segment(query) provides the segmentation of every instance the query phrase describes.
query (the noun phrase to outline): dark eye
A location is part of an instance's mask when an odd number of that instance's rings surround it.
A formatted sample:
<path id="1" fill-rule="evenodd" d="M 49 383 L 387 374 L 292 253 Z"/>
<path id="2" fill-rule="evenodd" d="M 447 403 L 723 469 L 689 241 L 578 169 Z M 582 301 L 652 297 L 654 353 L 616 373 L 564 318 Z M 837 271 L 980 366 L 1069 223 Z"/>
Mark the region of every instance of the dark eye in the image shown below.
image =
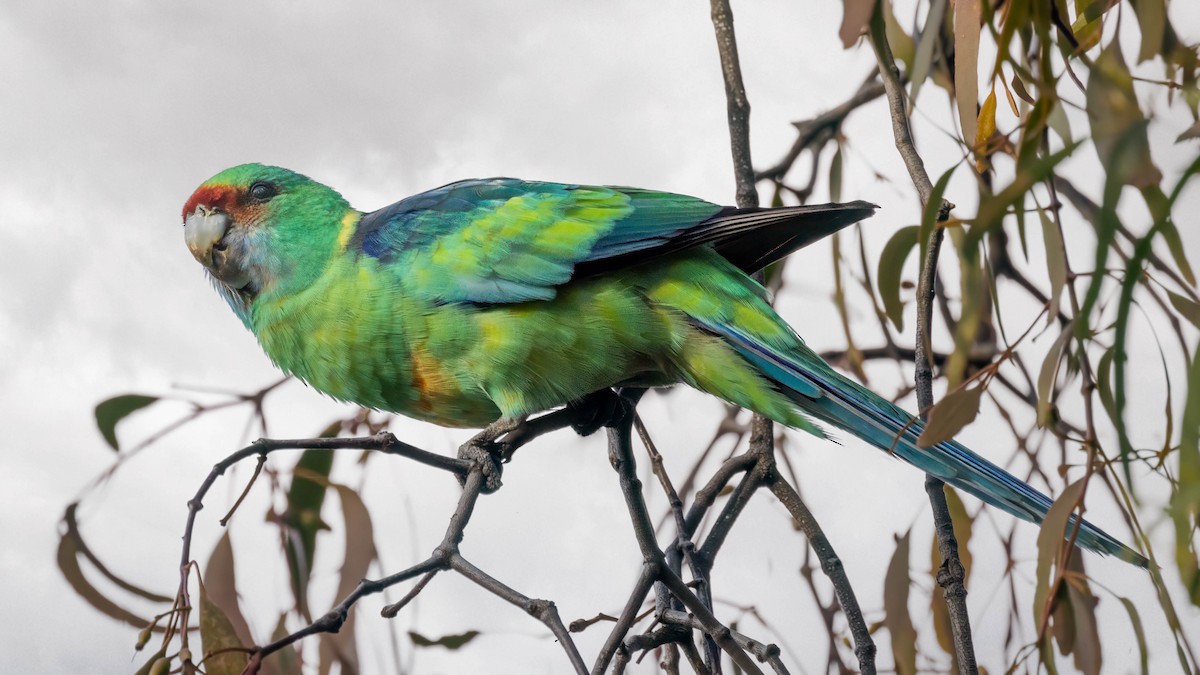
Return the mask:
<path id="1" fill-rule="evenodd" d="M 278 193 L 278 189 L 270 183 L 260 181 L 252 184 L 249 189 L 249 195 L 251 199 L 257 202 L 265 202 L 269 200 Z"/>

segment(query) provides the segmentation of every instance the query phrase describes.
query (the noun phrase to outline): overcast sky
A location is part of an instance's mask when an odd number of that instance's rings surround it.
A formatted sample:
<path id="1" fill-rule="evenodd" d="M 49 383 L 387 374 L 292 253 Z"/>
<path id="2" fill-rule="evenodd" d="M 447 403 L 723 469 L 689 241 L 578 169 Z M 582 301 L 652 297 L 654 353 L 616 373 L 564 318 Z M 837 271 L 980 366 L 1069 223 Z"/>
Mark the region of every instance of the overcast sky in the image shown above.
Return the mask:
<path id="1" fill-rule="evenodd" d="M 0 672 L 127 672 L 135 632 L 96 613 L 64 586 L 53 559 L 61 510 L 113 459 L 91 420 L 95 402 L 123 392 L 169 393 L 176 384 L 248 390 L 273 382 L 275 370 L 215 293 L 183 245 L 179 209 L 196 185 L 225 167 L 251 160 L 290 167 L 337 188 L 364 211 L 455 179 L 496 175 L 669 189 L 729 204 L 733 199 L 723 90 L 707 4 L 681 1 L 597 3 L 210 2 L 194 4 L 126 1 L 0 3 L 0 414 L 5 431 L 0 521 Z M 619 610 L 638 560 L 600 439 L 579 443 L 566 436 L 526 451 L 505 473 L 506 489 L 484 501 L 463 548 L 469 558 L 530 595 L 556 599 L 566 620 Z M 791 123 L 835 105 L 852 93 L 873 63 L 866 49 L 843 51 L 837 37 L 840 3 L 766 0 L 734 6 L 750 100 L 756 165 L 773 164 L 793 141 Z M 162 592 L 172 588 L 186 500 L 212 463 L 238 446 L 245 417 L 230 413 L 179 434 L 141 456 L 86 502 L 84 532 L 114 569 Z M 880 582 L 896 535 L 917 523 L 914 575 L 923 569 L 928 536 L 920 473 L 849 442 L 843 447 L 801 438 L 802 488 L 842 554 L 869 615 L 880 618 Z M 417 615 L 396 622 L 432 635 L 480 628 L 486 637 L 454 656 L 422 653 L 419 672 L 562 672 L 561 654 L 539 625 L 462 582 L 441 578 L 428 591 Z M 766 611 L 805 663 L 821 665 L 820 620 L 793 571 L 805 548 L 777 507 L 763 497 L 731 541 L 717 579 Z M 392 570 L 424 556 L 439 537 L 458 488 L 419 469 L 376 460 L 368 488 L 384 562 Z M 896 228 L 916 222 L 917 207 L 892 145 L 883 107 L 877 102 L 850 121 L 843 198 L 872 200 L 885 208 L 867 225 L 876 251 Z M 838 345 L 826 246 L 806 250 L 791 272 L 782 311 L 816 347 Z M 720 406 L 710 398 L 688 393 L 647 399 L 646 414 L 657 421 L 670 461 L 681 468 L 710 435 Z M 271 410 L 276 437 L 310 436 L 344 409 L 295 383 L 281 391 Z M 1108 585 L 1147 603 L 1141 614 L 1169 673 L 1171 649 L 1147 583 L 1116 562 L 1088 558 L 1089 569 Z M 265 636 L 282 606 L 287 579 L 265 563 L 242 574 L 253 627 Z M 971 597 L 984 662 L 997 669 L 1002 649 L 1003 603 L 982 586 Z M 262 499 L 247 505 L 237 547 L 269 561 L 275 550 L 259 525 Z M 450 453 L 464 435 L 401 421 L 396 433 L 431 450 Z M 926 118 L 916 128 L 928 157 L 954 157 L 949 139 Z M 202 519 L 196 554 L 204 559 L 219 533 L 214 516 Z M 1156 158 L 1169 175 L 1191 160 L 1195 145 Z M 130 440 L 170 418 L 148 414 L 120 430 Z M 1177 28 L 1200 26 L 1200 14 L 1175 2 Z M 1000 426 L 982 421 L 964 435 L 981 446 Z M 370 604 L 362 617 L 376 634 L 388 628 Z M 1193 262 L 1200 254 L 1195 223 L 1185 224 Z M 790 585 L 780 594 L 762 581 L 774 571 Z M 944 95 L 930 87 L 931 109 L 945 112 Z M 928 641 L 929 620 L 914 606 L 918 629 Z M 1195 608 L 1183 606 L 1187 625 L 1200 628 Z M 972 188 L 967 178 L 957 185 L 968 208 Z M 234 481 L 213 493 L 216 502 L 230 497 Z M 1120 532 L 1114 510 L 1097 517 Z M 1020 541 L 1031 545 L 1037 529 L 1025 527 Z M 935 176 L 950 164 L 932 161 Z"/>

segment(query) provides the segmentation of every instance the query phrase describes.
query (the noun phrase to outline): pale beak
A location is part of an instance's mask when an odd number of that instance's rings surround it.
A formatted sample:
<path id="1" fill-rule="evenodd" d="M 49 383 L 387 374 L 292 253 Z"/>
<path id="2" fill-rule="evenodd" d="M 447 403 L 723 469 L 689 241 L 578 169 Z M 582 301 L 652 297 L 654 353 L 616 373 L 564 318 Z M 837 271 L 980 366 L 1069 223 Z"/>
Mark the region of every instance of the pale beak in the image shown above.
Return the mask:
<path id="1" fill-rule="evenodd" d="M 221 211 L 201 205 L 187 217 L 184 224 L 186 243 L 194 258 L 209 270 L 214 277 L 235 289 L 243 288 L 249 281 L 248 275 L 229 259 L 229 252 L 226 245 L 223 241 L 232 222 L 229 215 Z"/>

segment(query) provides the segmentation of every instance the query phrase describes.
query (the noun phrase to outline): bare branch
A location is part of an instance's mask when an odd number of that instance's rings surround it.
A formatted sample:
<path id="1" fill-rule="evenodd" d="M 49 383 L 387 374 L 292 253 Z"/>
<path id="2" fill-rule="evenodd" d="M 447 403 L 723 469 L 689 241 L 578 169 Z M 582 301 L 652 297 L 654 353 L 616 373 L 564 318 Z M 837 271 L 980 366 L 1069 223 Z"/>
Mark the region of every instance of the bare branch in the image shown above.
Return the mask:
<path id="1" fill-rule="evenodd" d="M 926 475 L 926 489 L 931 503 L 943 565 L 938 574 L 938 583 L 943 589 L 948 604 L 958 665 L 961 673 L 973 674 L 978 672 L 965 600 L 964 569 L 958 557 L 957 545 L 942 482 L 933 476 Z M 870 41 L 876 54 L 880 73 L 888 98 L 895 144 L 907 168 L 924 210 L 932 196 L 933 186 L 914 144 L 905 103 L 905 94 L 886 34 L 882 2 L 877 2 L 870 24 Z M 943 236 L 943 229 L 935 226 L 930 233 L 923 260 L 917 294 L 917 322 L 915 346 L 915 382 L 919 407 L 925 420 L 933 404 L 930 329 L 938 257 Z M 939 221 L 947 220 L 951 205 L 943 200 L 938 216 Z"/>

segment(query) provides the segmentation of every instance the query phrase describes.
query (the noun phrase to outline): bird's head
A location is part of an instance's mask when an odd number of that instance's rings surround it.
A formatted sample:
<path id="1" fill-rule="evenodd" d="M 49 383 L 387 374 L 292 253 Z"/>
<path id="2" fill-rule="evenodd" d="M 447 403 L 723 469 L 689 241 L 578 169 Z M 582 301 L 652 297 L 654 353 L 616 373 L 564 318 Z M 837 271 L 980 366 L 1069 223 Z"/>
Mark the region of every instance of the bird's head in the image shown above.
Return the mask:
<path id="1" fill-rule="evenodd" d="M 182 214 L 186 244 L 192 254 L 209 272 L 225 295 L 245 305 L 265 290 L 282 285 L 289 289 L 303 286 L 320 274 L 333 255 L 338 236 L 350 217 L 357 215 L 342 196 L 332 189 L 291 170 L 258 164 L 244 164 L 222 171 L 201 185 L 185 203 Z"/>

